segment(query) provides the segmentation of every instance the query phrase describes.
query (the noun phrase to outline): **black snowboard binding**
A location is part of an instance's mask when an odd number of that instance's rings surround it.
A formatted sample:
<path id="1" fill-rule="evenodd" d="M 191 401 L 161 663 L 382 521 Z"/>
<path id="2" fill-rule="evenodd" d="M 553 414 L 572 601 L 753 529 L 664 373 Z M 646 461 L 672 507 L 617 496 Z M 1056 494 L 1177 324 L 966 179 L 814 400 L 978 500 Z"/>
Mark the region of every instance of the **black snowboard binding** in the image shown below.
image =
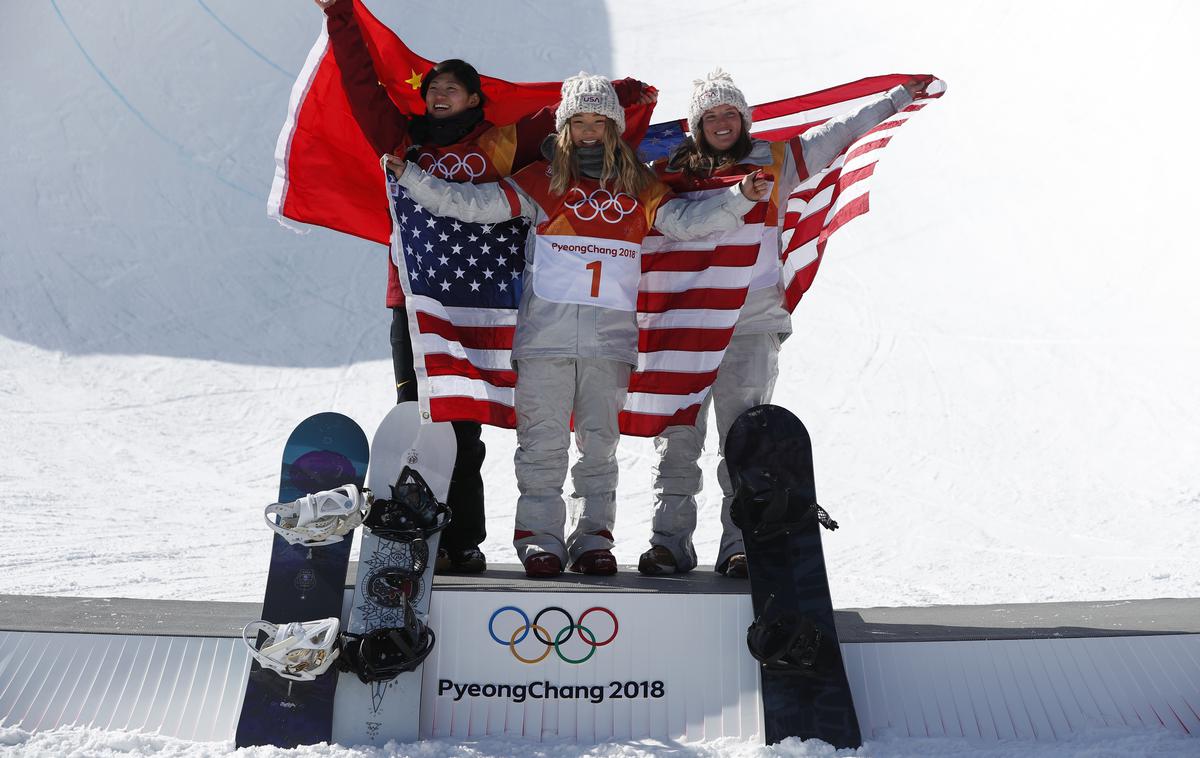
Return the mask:
<path id="1" fill-rule="evenodd" d="M 336 663 L 340 672 L 354 672 L 363 683 L 389 681 L 402 673 L 414 671 L 428 656 L 434 647 L 435 636 L 432 630 L 420 621 L 411 605 L 405 602 L 404 626 L 380 628 L 361 635 L 343 631 L 338 640 L 339 654 Z"/>
<path id="2" fill-rule="evenodd" d="M 730 509 L 730 518 L 742 531 L 753 539 L 766 540 L 804 530 L 815 522 L 829 530 L 836 530 L 839 524 L 814 500 L 804 507 L 801 498 L 793 496 L 792 490 L 781 485 L 769 470 L 752 470 L 740 475 L 736 484 L 736 493 Z"/>
<path id="3" fill-rule="evenodd" d="M 747 645 L 752 656 L 761 663 L 764 669 L 812 677 L 819 672 L 824 635 L 809 617 L 791 612 L 772 612 L 775 596 L 770 595 L 762 613 L 747 629 Z"/>
<path id="4" fill-rule="evenodd" d="M 364 526 L 383 539 L 394 541 L 423 542 L 425 538 L 444 529 L 450 522 L 451 512 L 448 506 L 438 501 L 429 486 L 416 470 L 405 465 L 395 485 L 390 486 L 391 498 L 373 498 L 363 522 Z M 426 564 L 428 559 L 426 550 Z"/>

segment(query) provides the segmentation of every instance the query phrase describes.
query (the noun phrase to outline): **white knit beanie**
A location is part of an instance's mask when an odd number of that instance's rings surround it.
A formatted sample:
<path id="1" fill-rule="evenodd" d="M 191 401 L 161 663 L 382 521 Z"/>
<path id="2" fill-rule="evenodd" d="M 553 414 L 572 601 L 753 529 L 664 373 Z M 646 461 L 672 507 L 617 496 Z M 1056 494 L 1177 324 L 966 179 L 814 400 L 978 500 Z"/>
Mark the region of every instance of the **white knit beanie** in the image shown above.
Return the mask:
<path id="1" fill-rule="evenodd" d="M 567 79 L 563 82 L 561 90 L 561 100 L 556 111 L 556 131 L 560 131 L 562 127 L 573 116 L 580 113 L 597 113 L 612 119 L 616 124 L 618 133 L 625 132 L 625 116 L 614 87 L 608 79 L 600 75 L 590 75 L 581 71 L 578 75 Z"/>
<path id="2" fill-rule="evenodd" d="M 741 113 L 743 120 L 743 129 L 748 133 L 753 120 L 743 92 L 734 84 L 729 74 L 718 67 L 703 79 L 694 80 L 694 88 L 689 107 L 688 126 L 694 138 L 699 133 L 701 117 L 705 111 L 720 105 L 731 105 Z"/>

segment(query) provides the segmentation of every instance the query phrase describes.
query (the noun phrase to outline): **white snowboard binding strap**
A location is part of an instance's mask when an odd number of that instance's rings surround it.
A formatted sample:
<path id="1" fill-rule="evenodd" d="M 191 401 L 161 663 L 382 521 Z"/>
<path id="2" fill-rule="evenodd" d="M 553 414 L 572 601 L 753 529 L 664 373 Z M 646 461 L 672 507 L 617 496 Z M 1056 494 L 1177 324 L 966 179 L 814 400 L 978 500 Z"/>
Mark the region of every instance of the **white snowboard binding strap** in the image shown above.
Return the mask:
<path id="1" fill-rule="evenodd" d="M 264 668 L 274 671 L 284 678 L 300 681 L 311 681 L 328 670 L 339 654 L 338 642 L 340 626 L 339 618 L 332 617 L 326 619 L 277 625 L 262 620 L 250 622 L 243 629 L 243 640 L 249 649 L 252 656 Z M 261 647 L 257 647 L 260 632 L 267 635 Z"/>
<path id="2" fill-rule="evenodd" d="M 266 507 L 264 517 L 267 525 L 292 545 L 299 544 L 310 547 L 327 545 L 339 542 L 362 523 L 363 513 L 370 501 L 370 491 L 365 489 L 361 491 L 352 483 L 337 488 L 307 495 L 289 503 L 274 503 Z"/>

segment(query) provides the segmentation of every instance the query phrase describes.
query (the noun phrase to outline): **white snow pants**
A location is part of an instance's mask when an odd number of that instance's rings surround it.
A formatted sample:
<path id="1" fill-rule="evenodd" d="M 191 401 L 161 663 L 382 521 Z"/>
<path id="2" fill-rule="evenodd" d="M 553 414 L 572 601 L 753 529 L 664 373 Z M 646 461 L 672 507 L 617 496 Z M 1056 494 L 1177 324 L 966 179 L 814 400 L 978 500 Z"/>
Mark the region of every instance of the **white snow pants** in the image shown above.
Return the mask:
<path id="1" fill-rule="evenodd" d="M 518 448 L 514 457 L 519 496 L 516 509 L 514 544 L 520 561 L 545 551 L 557 555 L 566 567 L 590 549 L 612 549 L 616 507 L 615 494 L 618 476 L 616 450 L 619 439 L 618 416 L 625 402 L 631 368 L 628 363 L 603 359 L 567 358 L 528 358 L 517 361 L 517 379 L 515 393 Z M 580 457 L 571 471 L 574 488 L 571 498 L 581 507 L 578 525 L 564 542 L 566 507 L 562 494 L 569 456 L 570 423 L 574 411 L 575 438 Z"/>
<path id="2" fill-rule="evenodd" d="M 719 566 L 734 554 L 745 552 L 741 532 L 730 519 L 730 508 L 734 494 L 723 455 L 725 437 L 734 420 L 745 410 L 770 401 L 778 372 L 779 339 L 776 334 L 756 334 L 734 335 L 719 367 L 718 375 L 697 417 L 696 424 L 670 427 L 654 440 L 659 459 L 652 470 L 654 495 L 651 544 L 664 546 L 670 550 L 680 571 L 692 570 L 697 562 L 692 537 L 696 526 L 697 508 L 695 497 L 701 490 L 703 478 L 698 461 L 704 445 L 709 407 L 714 409 L 717 428 L 719 461 L 717 475 L 723 495 L 721 506 L 722 534 L 715 566 Z"/>

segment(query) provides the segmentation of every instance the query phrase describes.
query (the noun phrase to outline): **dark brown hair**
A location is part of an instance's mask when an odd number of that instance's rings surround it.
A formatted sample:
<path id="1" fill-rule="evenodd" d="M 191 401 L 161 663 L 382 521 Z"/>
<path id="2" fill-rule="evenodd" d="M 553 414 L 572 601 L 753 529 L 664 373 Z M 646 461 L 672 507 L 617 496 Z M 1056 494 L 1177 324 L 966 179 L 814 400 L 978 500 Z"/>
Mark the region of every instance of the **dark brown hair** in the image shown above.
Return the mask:
<path id="1" fill-rule="evenodd" d="M 717 153 L 708 143 L 704 136 L 702 127 L 697 133 L 688 138 L 671 160 L 671 168 L 681 170 L 693 177 L 706 177 L 717 171 L 739 163 L 751 153 L 752 143 L 747 126 L 743 117 L 741 131 L 736 141 L 727 152 Z"/>

